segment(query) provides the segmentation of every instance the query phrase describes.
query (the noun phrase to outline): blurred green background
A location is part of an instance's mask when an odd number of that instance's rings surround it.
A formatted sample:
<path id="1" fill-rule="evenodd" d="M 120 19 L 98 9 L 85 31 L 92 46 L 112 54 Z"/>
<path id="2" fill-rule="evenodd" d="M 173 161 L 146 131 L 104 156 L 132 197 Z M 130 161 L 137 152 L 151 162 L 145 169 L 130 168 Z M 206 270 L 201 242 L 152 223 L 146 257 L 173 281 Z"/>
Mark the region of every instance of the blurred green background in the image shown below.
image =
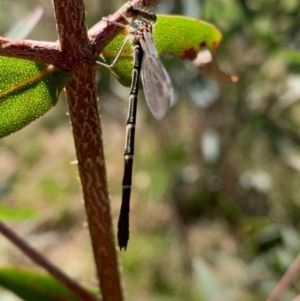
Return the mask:
<path id="1" fill-rule="evenodd" d="M 264 300 L 300 251 L 299 229 L 300 197 L 300 151 L 299 120 L 300 79 L 299 72 L 300 56 L 298 52 L 300 40 L 300 6 L 298 0 L 280 0 L 275 3 L 265 0 L 168 0 L 155 7 L 155 13 L 180 14 L 203 19 L 215 24 L 225 36 L 215 56 L 220 66 L 227 73 L 239 76 L 239 82 L 223 86 L 200 75 L 191 62 L 168 58 L 163 59 L 175 89 L 175 99 L 171 112 L 166 120 L 159 122 L 152 117 L 143 100 L 139 101 L 131 208 L 131 234 L 128 249 L 120 254 L 127 296 L 132 300 Z M 65 100 L 63 96 L 58 105 L 44 116 L 24 129 L 0 141 L 0 217 L 31 244 L 70 275 L 88 286 L 96 286 L 96 281 L 76 164 L 71 163 L 76 160 Z M 98 77 L 99 99 L 103 129 L 113 217 L 116 226 L 120 206 L 125 130 L 129 89 L 120 86 L 107 70 L 101 70 Z M 0 0 L 0 32 L 3 36 L 15 23 L 39 5 L 44 8 L 44 15 L 28 38 L 51 41 L 57 40 L 56 28 L 51 2 L 44 0 L 40 1 Z M 115 0 L 107 1 L 86 0 L 87 22 L 91 26 L 105 16 L 117 10 L 124 2 Z M 0 266 L 36 267 L 8 242 L 0 237 Z M 281 300 L 290 300 L 299 293 L 299 282 L 294 284 Z M 19 300 L 7 292 L 1 291 L 0 300 Z"/>

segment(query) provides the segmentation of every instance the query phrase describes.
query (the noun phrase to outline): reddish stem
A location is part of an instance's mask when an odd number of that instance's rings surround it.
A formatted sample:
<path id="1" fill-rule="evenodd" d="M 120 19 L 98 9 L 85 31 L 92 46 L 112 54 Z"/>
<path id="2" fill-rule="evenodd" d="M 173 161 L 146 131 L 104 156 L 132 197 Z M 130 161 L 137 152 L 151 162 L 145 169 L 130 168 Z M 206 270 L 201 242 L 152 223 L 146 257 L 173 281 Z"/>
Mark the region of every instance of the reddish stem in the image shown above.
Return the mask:
<path id="1" fill-rule="evenodd" d="M 298 255 L 289 268 L 280 280 L 276 285 L 269 296 L 266 301 L 275 301 L 280 300 L 281 297 L 285 291 L 289 288 L 292 283 L 292 282 L 299 273 L 300 269 L 300 255 Z"/>
<path id="2" fill-rule="evenodd" d="M 8 239 L 14 244 L 28 257 L 37 264 L 45 269 L 50 274 L 58 280 L 68 288 L 76 295 L 83 300 L 90 301 L 99 301 L 82 287 L 76 282 L 70 278 L 60 270 L 49 262 L 48 260 L 30 246 L 24 240 L 11 230 L 3 223 L 0 220 L 0 232 Z"/>

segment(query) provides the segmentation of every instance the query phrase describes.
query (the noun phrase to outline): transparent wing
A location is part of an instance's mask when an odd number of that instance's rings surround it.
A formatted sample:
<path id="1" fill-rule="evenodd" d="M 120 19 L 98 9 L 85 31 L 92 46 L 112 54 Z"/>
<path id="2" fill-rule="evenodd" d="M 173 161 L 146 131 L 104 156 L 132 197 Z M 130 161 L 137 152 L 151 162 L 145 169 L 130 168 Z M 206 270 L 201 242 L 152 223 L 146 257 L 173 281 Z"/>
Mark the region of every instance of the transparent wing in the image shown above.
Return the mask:
<path id="1" fill-rule="evenodd" d="M 140 43 L 142 48 L 144 52 L 144 57 L 142 65 L 142 80 L 144 92 L 147 104 L 151 112 L 156 119 L 161 120 L 166 116 L 169 110 L 170 106 L 171 98 L 173 93 L 173 89 L 170 78 L 161 61 L 159 57 L 156 49 L 154 45 L 151 33 L 150 33 L 145 30 L 144 29 L 143 34 L 144 39 L 140 39 Z"/>

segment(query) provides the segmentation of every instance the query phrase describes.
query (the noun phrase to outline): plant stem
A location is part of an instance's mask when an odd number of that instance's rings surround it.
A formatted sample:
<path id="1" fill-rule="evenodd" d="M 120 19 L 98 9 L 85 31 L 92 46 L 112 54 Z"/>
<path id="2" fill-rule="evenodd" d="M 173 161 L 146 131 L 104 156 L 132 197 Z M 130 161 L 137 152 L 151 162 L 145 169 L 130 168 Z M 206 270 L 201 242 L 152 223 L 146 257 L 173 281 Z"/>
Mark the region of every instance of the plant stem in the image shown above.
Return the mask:
<path id="1" fill-rule="evenodd" d="M 116 301 L 123 300 L 120 276 L 119 274 L 115 243 L 113 238 L 113 228 L 110 210 L 110 203 L 108 191 L 106 169 L 103 149 L 102 136 L 102 132 L 98 110 L 95 80 L 95 70 L 92 68 L 87 68 L 85 73 L 75 73 L 74 79 L 68 84 L 66 88 L 70 114 L 78 162 L 79 173 L 81 180 L 88 222 L 95 262 L 103 300 L 109 300 Z"/>
<path id="2" fill-rule="evenodd" d="M 24 240 L 11 230 L 3 223 L 0 220 L 0 232 L 8 239 L 14 244 L 28 257 L 37 264 L 45 269 L 50 274 L 58 280 L 68 288 L 75 294 L 83 300 L 90 301 L 94 301 L 98 300 L 76 282 L 70 278 L 64 273 L 56 267 L 29 245 Z"/>
<path id="3" fill-rule="evenodd" d="M 294 261 L 292 263 L 288 269 L 277 284 L 276 285 L 267 299 L 267 301 L 276 301 L 280 300 L 284 292 L 286 292 L 289 287 L 292 283 L 293 281 L 299 273 L 300 269 L 300 255 L 298 255 Z"/>
<path id="4" fill-rule="evenodd" d="M 98 279 L 103 301 L 123 301 L 123 295 L 114 239 L 107 180 L 106 168 L 102 140 L 102 132 L 98 108 L 96 82 L 95 83 L 96 73 L 95 68 L 87 59 L 86 64 L 82 58 L 92 57 L 92 55 L 85 22 L 85 11 L 83 2 L 80 0 L 53 0 L 60 43 L 62 52 L 73 62 L 80 61 L 79 69 L 74 71 L 74 77 L 66 87 L 67 96 L 76 152 L 78 161 L 78 165 L 89 229 Z M 77 16 L 77 20 L 72 19 L 75 14 Z"/>

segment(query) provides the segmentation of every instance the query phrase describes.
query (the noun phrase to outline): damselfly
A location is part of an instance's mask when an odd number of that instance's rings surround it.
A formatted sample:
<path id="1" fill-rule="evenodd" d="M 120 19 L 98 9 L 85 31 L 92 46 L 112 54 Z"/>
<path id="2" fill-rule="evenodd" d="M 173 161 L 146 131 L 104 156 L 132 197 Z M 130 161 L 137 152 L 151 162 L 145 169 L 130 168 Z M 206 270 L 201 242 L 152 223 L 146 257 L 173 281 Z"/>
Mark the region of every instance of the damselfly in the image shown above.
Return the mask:
<path id="1" fill-rule="evenodd" d="M 161 120 L 166 116 L 169 110 L 173 90 L 170 78 L 167 72 L 163 66 L 153 42 L 152 31 L 152 25 L 156 20 L 156 15 L 148 12 L 140 8 L 135 7 L 129 3 L 125 5 L 121 10 L 122 15 L 132 26 L 130 34 L 133 44 L 133 67 L 132 80 L 129 98 L 129 107 L 127 120 L 124 159 L 124 171 L 122 185 L 122 201 L 118 223 L 118 245 L 120 249 L 126 250 L 129 238 L 129 223 L 130 201 L 132 177 L 132 171 L 134 151 L 135 130 L 138 94 L 141 69 L 142 71 L 142 81 L 146 102 L 151 112 L 156 119 Z M 112 68 L 120 56 L 128 40 L 126 39 L 120 51 L 110 66 L 100 63 L 98 64 Z"/>
<path id="2" fill-rule="evenodd" d="M 152 33 L 152 26 L 150 22 L 136 22 L 137 28 L 134 28 L 133 39 L 134 48 L 133 55 L 133 68 L 132 81 L 129 99 L 129 108 L 127 122 L 126 139 L 124 157 L 124 167 L 122 201 L 118 223 L 118 244 L 120 249 L 126 249 L 129 238 L 129 221 L 130 201 L 134 147 L 136 117 L 140 72 L 142 68 L 142 82 L 146 101 L 149 108 L 154 117 L 159 120 L 163 119 L 167 114 L 169 110 L 172 91 L 171 81 L 168 74 L 162 64 L 153 42 Z"/>

